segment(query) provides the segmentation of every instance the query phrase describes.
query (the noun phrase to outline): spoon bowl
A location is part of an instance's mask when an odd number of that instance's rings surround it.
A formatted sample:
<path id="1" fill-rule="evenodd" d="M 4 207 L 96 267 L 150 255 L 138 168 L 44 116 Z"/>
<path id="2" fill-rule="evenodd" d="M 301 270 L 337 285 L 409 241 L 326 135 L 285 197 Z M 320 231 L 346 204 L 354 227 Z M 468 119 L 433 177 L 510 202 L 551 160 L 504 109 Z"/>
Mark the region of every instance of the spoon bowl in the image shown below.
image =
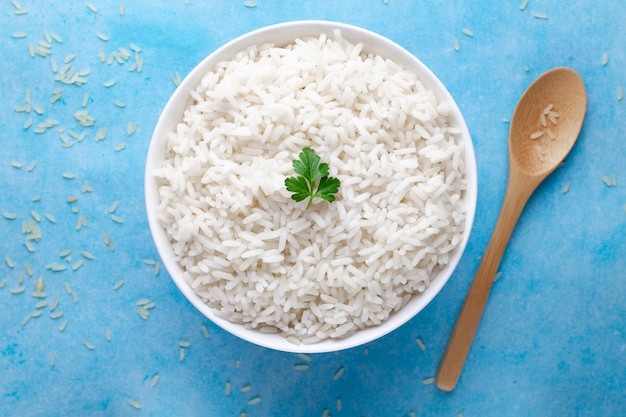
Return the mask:
<path id="1" fill-rule="evenodd" d="M 560 164 L 570 151 L 576 141 L 582 125 L 586 106 L 586 97 L 584 83 L 578 74 L 572 69 L 561 67 L 546 72 L 533 83 L 522 96 L 514 112 L 510 127 L 509 140 L 509 152 L 510 164 L 516 164 L 524 174 L 543 179 L 548 175 Z M 548 114 L 544 114 L 549 107 Z M 534 135 L 540 136 L 534 139 Z"/>
<path id="2" fill-rule="evenodd" d="M 509 131 L 509 177 L 503 205 L 490 240 L 463 305 L 438 369 L 436 377 L 436 386 L 445 391 L 452 391 L 456 385 L 474 337 L 498 267 L 516 223 L 527 201 L 540 183 L 559 166 L 575 144 L 583 123 L 586 107 L 586 93 L 583 81 L 577 73 L 569 68 L 559 67 L 545 73 L 532 84 L 522 96 L 514 112 Z"/>

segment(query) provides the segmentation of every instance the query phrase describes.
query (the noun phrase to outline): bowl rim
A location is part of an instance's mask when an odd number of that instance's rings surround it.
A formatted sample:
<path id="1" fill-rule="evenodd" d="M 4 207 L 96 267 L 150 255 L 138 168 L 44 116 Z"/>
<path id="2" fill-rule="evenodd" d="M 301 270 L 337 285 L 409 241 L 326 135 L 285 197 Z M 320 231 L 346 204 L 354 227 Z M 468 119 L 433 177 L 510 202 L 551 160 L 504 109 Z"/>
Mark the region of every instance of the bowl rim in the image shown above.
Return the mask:
<path id="1" fill-rule="evenodd" d="M 149 143 L 144 175 L 145 207 L 151 235 L 164 267 L 178 288 L 192 305 L 213 323 L 237 337 L 257 345 L 274 350 L 296 353 L 321 353 L 343 350 L 363 345 L 393 332 L 414 317 L 428 305 L 450 279 L 462 257 L 468 242 L 474 222 L 477 200 L 477 171 L 475 153 L 468 127 L 458 106 L 445 86 L 421 60 L 397 43 L 377 33 L 355 25 L 325 20 L 297 20 L 261 27 L 234 38 L 216 49 L 199 62 L 182 81 L 168 100 L 159 117 Z M 465 163 L 467 187 L 463 194 L 466 207 L 465 229 L 462 240 L 454 250 L 447 265 L 439 271 L 424 292 L 414 295 L 410 301 L 381 324 L 363 329 L 343 339 L 327 339 L 314 344 L 294 344 L 279 334 L 266 334 L 217 316 L 211 307 L 204 303 L 182 276 L 183 271 L 176 261 L 165 231 L 156 218 L 156 209 L 159 199 L 157 183 L 152 174 L 154 170 L 163 159 L 166 136 L 182 120 L 183 112 L 191 102 L 190 91 L 196 88 L 205 74 L 214 68 L 216 63 L 225 59 L 232 59 L 235 54 L 251 45 L 272 42 L 283 44 L 290 41 L 277 41 L 281 39 L 295 39 L 302 36 L 319 35 L 322 31 L 331 34 L 336 29 L 340 30 L 342 37 L 354 43 L 367 38 L 366 50 L 394 60 L 405 67 L 409 64 L 411 70 L 416 71 L 421 82 L 435 93 L 438 100 L 447 102 L 450 109 L 448 119 L 450 124 L 460 129 L 460 137 L 465 146 Z"/>

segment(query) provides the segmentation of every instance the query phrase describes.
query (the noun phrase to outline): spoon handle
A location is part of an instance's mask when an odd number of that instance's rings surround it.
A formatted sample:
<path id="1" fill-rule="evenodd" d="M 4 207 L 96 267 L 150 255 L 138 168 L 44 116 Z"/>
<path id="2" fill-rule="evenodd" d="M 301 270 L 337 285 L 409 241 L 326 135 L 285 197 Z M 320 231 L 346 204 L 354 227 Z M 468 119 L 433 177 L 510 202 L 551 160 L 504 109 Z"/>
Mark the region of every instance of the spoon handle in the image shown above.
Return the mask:
<path id="1" fill-rule="evenodd" d="M 452 391 L 456 385 L 474 337 L 499 265 L 514 228 L 527 200 L 532 192 L 532 188 L 525 184 L 513 183 L 509 182 L 502 208 L 487 248 L 461 310 L 436 374 L 436 386 L 445 391 Z"/>

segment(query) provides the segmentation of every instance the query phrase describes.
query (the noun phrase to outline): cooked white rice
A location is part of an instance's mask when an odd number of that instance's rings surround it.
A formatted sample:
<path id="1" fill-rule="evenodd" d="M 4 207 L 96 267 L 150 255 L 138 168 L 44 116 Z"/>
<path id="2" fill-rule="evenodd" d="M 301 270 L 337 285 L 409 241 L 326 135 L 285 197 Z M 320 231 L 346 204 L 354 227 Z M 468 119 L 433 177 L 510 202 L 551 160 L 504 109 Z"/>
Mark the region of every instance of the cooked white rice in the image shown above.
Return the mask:
<path id="1" fill-rule="evenodd" d="M 170 239 L 173 250 L 189 285 L 220 317 L 257 329 L 271 330 L 299 343 L 313 343 L 330 338 L 344 338 L 359 329 L 380 324 L 406 304 L 413 295 L 424 291 L 461 241 L 465 219 L 463 193 L 466 188 L 464 148 L 459 138 L 460 130 L 448 124 L 448 103 L 439 103 L 433 92 L 423 86 L 415 74 L 382 57 L 364 52 L 362 44 L 350 44 L 337 31 L 332 35 L 298 39 L 286 46 L 265 45 L 244 50 L 230 61 L 221 62 L 192 92 L 193 104 L 185 111 L 184 119 L 168 137 L 165 162 L 153 174 L 160 180 L 158 218 Z M 305 202 L 294 203 L 284 185 L 285 178 L 294 174 L 292 164 L 303 147 L 312 147 L 342 184 L 333 204 L 317 198 L 308 210 Z"/>

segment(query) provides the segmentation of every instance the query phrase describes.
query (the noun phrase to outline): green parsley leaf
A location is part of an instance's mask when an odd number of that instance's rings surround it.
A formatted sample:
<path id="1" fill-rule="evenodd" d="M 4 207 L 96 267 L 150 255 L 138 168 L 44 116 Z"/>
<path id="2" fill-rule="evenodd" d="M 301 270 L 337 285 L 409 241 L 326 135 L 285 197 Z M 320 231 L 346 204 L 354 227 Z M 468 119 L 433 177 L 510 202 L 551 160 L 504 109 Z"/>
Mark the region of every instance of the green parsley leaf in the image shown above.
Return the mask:
<path id="1" fill-rule="evenodd" d="M 328 176 L 328 164 L 324 163 L 320 163 L 320 159 L 311 148 L 304 148 L 299 155 L 299 159 L 292 162 L 295 173 L 300 175 L 293 177 L 289 177 L 285 179 L 285 185 L 288 191 L 293 193 L 291 197 L 294 201 L 299 202 L 308 198 L 308 202 L 306 208 L 310 206 L 314 198 L 321 198 L 329 202 L 333 202 L 336 198 L 335 195 L 338 191 L 340 184 L 340 180 L 336 178 Z"/>

